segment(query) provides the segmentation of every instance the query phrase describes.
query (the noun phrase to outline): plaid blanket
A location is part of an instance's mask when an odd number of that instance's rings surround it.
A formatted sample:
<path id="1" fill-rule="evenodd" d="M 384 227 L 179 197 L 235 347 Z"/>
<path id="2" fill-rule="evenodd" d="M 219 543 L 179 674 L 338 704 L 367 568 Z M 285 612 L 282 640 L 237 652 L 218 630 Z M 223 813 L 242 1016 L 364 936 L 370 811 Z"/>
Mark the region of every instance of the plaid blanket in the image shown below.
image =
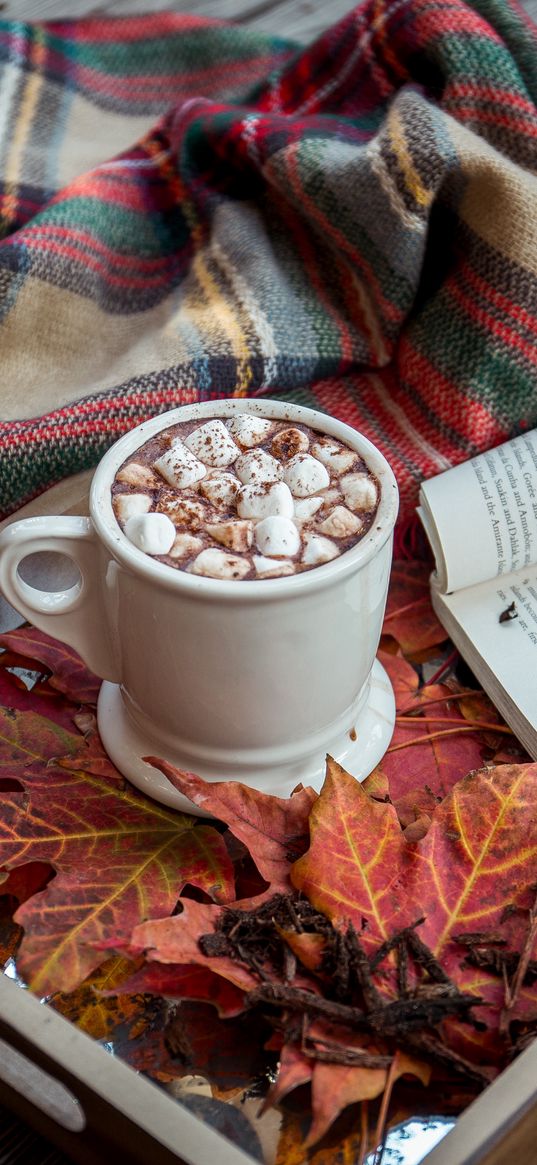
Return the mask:
<path id="1" fill-rule="evenodd" d="M 386 453 L 400 481 L 403 524 L 413 512 L 420 480 L 537 423 L 537 41 L 523 11 L 502 0 L 367 0 L 306 50 L 232 25 L 174 15 L 34 24 L 0 23 L 0 347 L 2 367 L 0 442 L 0 510 L 4 516 L 60 478 L 94 465 L 113 440 L 143 419 L 182 403 L 231 395 L 265 395 L 316 406 L 359 428 Z"/>

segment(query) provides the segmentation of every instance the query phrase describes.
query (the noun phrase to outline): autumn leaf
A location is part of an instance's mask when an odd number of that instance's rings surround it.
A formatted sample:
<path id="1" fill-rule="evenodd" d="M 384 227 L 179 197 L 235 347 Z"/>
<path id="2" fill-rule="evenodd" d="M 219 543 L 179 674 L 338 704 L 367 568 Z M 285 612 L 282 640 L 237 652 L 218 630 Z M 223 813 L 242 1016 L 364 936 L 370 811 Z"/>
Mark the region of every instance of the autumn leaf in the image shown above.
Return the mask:
<path id="1" fill-rule="evenodd" d="M 311 847 L 295 864 L 290 875 L 295 886 L 339 927 L 352 923 L 361 931 L 363 946 L 371 951 L 397 929 L 414 924 L 419 917 L 425 917 L 419 934 L 460 989 L 484 996 L 488 1008 L 482 1009 L 484 1022 L 497 1026 L 504 995 L 504 985 L 497 976 L 465 966 L 455 938 L 459 931 L 498 930 L 506 904 L 527 908 L 530 889 L 537 879 L 537 765 L 508 766 L 472 773 L 457 784 L 435 812 L 428 833 L 422 841 L 411 846 L 405 841 L 393 806 L 372 801 L 357 782 L 332 761 L 322 792 L 310 815 Z M 466 1052 L 482 1046 L 483 1034 L 469 1028 L 464 1040 Z M 516 949 L 521 950 L 524 939 L 524 911 L 517 916 Z"/>
<path id="2" fill-rule="evenodd" d="M 239 782 L 207 782 L 191 773 L 184 772 L 155 757 L 145 757 L 146 762 L 158 768 L 176 788 L 194 803 L 226 823 L 234 835 L 246 845 L 255 861 L 258 871 L 269 884 L 271 893 L 278 889 L 289 889 L 288 873 L 290 861 L 304 851 L 308 843 L 308 816 L 317 795 L 311 788 L 302 788 L 287 799 L 269 795 Z"/>
<path id="3" fill-rule="evenodd" d="M 48 863 L 36 861 L 27 863 L 10 870 L 0 870 L 0 894 L 13 896 L 21 904 L 43 888 L 53 874 L 52 868 Z"/>
<path id="4" fill-rule="evenodd" d="M 397 708 L 397 720 L 390 744 L 378 767 L 388 780 L 392 801 L 400 798 L 411 789 L 427 786 L 436 795 L 444 797 L 461 777 L 471 770 L 482 766 L 484 758 L 484 743 L 479 732 L 472 731 L 458 707 L 456 693 L 445 685 L 436 684 L 423 687 L 412 703 L 405 699 L 402 715 Z"/>
<path id="5" fill-rule="evenodd" d="M 66 1018 L 74 1022 L 79 1029 L 98 1040 L 110 1040 L 117 1027 L 125 1025 L 131 1026 L 140 1022 L 140 1014 L 143 1009 L 140 995 L 125 989 L 124 983 L 135 975 L 141 964 L 137 965 L 119 956 L 110 958 L 88 977 L 73 992 L 55 992 L 49 1000 L 51 1006 Z"/>
<path id="6" fill-rule="evenodd" d="M 430 567 L 421 562 L 411 561 L 393 562 L 383 630 L 383 634 L 391 636 L 398 642 L 405 655 L 412 655 L 446 640 L 447 634 L 435 615 L 430 602 Z"/>
<path id="7" fill-rule="evenodd" d="M 68 696 L 69 700 L 92 704 L 96 703 L 102 681 L 90 672 L 75 650 L 34 627 L 24 627 L 0 635 L 0 646 L 13 652 L 24 658 L 41 662 L 51 673 L 50 684 L 60 692 Z"/>
<path id="8" fill-rule="evenodd" d="M 19 959 L 21 971 L 34 989 L 42 994 L 60 989 L 70 990 L 103 960 L 97 945 L 109 936 L 127 934 L 142 917 L 171 914 L 184 884 L 192 883 L 220 902 L 233 898 L 233 868 L 222 838 L 213 827 L 145 800 L 133 791 L 122 791 L 113 783 L 80 772 L 69 773 L 56 767 L 33 764 L 16 770 L 24 792 L 3 792 L 0 825 L 0 864 L 9 869 L 33 861 L 48 862 L 56 871 L 56 878 L 19 908 L 15 919 L 26 929 Z M 34 751 L 47 752 L 56 748 L 57 733 L 54 726 L 43 730 Z M 17 746 L 24 737 L 23 727 L 19 725 Z"/>
<path id="9" fill-rule="evenodd" d="M 143 922 L 134 928 L 128 947 L 129 952 L 135 956 L 144 952 L 149 962 L 156 961 L 163 964 L 183 964 L 192 963 L 220 975 L 235 986 L 247 992 L 257 985 L 257 978 L 240 961 L 224 956 L 213 956 L 204 954 L 198 942 L 200 935 L 214 933 L 221 911 L 220 907 L 187 899 L 181 899 L 182 912 L 172 918 L 165 918 Z"/>
<path id="10" fill-rule="evenodd" d="M 36 765 L 45 767 L 58 757 L 79 754 L 83 741 L 80 735 L 72 733 L 53 721 L 32 711 L 24 712 L 0 707 L 0 781 L 4 778 L 21 780 L 29 768 Z"/>
<path id="11" fill-rule="evenodd" d="M 138 970 L 121 983 L 121 990 L 129 994 L 149 994 L 166 997 L 172 1000 L 187 999 L 211 1004 L 221 1018 L 229 1018 L 244 1012 L 244 992 L 204 966 L 142 962 Z M 112 988 L 108 986 L 108 990 L 113 992 Z"/>

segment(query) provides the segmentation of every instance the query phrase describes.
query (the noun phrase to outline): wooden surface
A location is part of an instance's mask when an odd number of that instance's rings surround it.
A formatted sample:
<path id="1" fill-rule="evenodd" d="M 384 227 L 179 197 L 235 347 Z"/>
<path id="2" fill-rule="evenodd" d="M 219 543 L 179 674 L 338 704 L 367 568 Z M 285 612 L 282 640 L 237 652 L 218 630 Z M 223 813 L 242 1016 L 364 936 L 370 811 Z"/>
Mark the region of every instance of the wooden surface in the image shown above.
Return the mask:
<path id="1" fill-rule="evenodd" d="M 350 0 L 4 0 L 0 15 L 4 18 L 24 21 L 74 18 L 92 15 L 125 15 L 166 9 L 244 23 L 263 31 L 295 39 L 306 44 L 351 8 Z M 0 1106 L 0 1165 L 61 1165 L 68 1160 Z M 486 1160 L 491 1165 L 502 1165 L 509 1161 L 517 1161 L 518 1165 L 533 1165 L 537 1158 L 534 1114 L 528 1114 L 520 1129 L 509 1136 L 509 1146 L 504 1141 Z M 537 23 L 537 0 L 524 0 L 523 7 Z M 520 1143 L 515 1139 L 520 1133 Z"/>

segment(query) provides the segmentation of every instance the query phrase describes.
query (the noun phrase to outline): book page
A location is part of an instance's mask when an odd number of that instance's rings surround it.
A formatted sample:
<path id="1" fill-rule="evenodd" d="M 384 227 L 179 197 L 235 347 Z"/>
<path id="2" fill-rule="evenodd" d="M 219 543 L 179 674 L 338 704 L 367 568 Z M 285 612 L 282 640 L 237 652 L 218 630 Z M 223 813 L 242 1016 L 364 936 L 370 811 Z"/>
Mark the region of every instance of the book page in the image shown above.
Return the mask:
<path id="1" fill-rule="evenodd" d="M 537 673 L 537 567 L 514 573 L 508 578 L 477 585 L 469 589 L 446 595 L 433 595 L 433 605 L 453 640 L 486 690 L 532 755 L 536 756 L 537 687 L 533 679 Z"/>
<path id="2" fill-rule="evenodd" d="M 533 430 L 423 483 L 420 491 L 421 517 L 436 557 L 440 590 L 449 592 L 473 585 L 537 563 L 537 430 Z"/>

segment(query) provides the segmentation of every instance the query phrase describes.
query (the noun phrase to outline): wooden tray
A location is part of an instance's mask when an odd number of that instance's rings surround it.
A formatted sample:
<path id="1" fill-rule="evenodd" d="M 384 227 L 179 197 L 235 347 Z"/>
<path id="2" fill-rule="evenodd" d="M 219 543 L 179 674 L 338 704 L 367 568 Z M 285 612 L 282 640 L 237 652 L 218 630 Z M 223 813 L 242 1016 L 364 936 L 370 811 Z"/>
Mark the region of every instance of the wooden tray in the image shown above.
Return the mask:
<path id="1" fill-rule="evenodd" d="M 0 1099 L 20 1117 L 55 1144 L 75 1162 L 92 1165 L 115 1161 L 130 1165 L 209 1165 L 258 1165 L 253 1158 L 189 1112 L 182 1105 L 105 1051 L 102 1047 L 5 976 L 0 976 Z M 453 1130 L 422 1161 L 428 1165 L 501 1165 L 512 1161 L 519 1165 L 535 1165 L 537 1137 L 537 1040 L 459 1117 Z"/>

